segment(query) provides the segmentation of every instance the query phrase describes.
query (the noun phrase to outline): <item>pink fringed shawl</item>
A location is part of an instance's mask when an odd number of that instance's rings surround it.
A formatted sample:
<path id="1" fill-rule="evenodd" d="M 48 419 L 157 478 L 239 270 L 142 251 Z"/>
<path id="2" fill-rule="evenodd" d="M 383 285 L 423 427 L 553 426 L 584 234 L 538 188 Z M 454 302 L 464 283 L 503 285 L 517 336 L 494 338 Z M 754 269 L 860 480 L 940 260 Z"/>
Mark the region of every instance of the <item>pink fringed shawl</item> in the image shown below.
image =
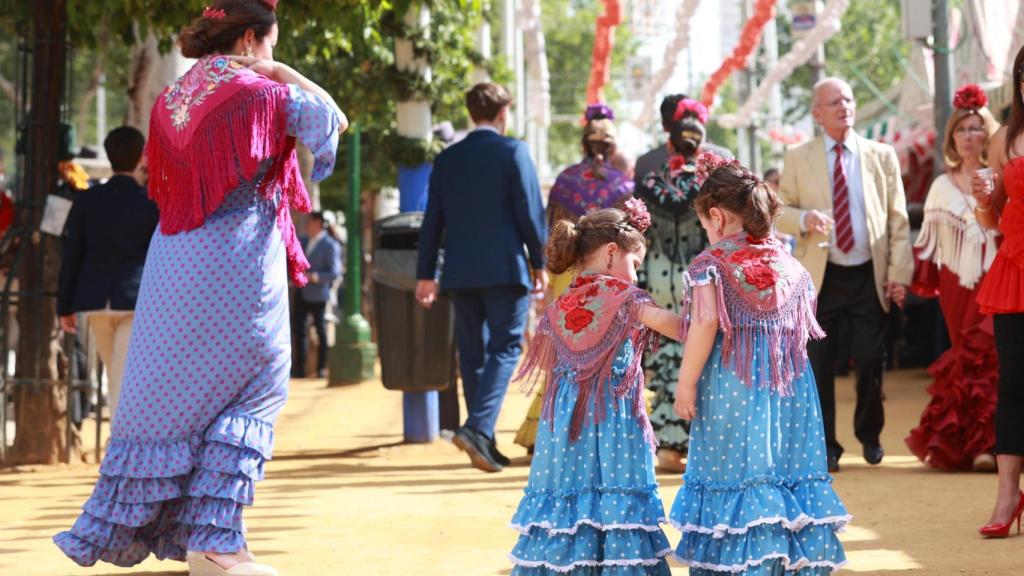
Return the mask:
<path id="1" fill-rule="evenodd" d="M 159 205 L 161 232 L 169 235 L 196 229 L 219 208 L 228 194 L 243 183 L 252 181 L 265 169 L 257 191 L 265 198 L 273 198 L 279 190 L 281 195 L 277 208 L 277 224 L 286 247 L 289 278 L 298 285 L 306 284 L 305 272 L 309 266 L 297 238 L 289 210 L 310 211 L 310 201 L 299 171 L 295 150 L 295 138 L 286 134 L 289 86 L 272 81 L 219 54 L 202 58 L 184 75 L 165 89 L 153 106 L 146 152 L 149 172 L 149 196 Z"/>
<path id="2" fill-rule="evenodd" d="M 643 401 L 644 381 L 642 359 L 644 350 L 653 350 L 658 340 L 658 335 L 639 322 L 639 313 L 644 304 L 655 304 L 648 293 L 613 276 L 586 273 L 578 276 L 562 296 L 550 305 L 540 321 L 525 358 L 515 378 L 524 382 L 524 391 L 528 392 L 545 376 L 548 384 L 544 392 L 542 418 L 554 425 L 554 405 L 559 386 L 572 380 L 563 380 L 560 376 L 570 370 L 575 371 L 575 382 L 578 392 L 569 433 L 571 442 L 579 439 L 592 401 L 594 422 L 603 421 L 605 406 L 603 396 L 606 382 L 610 380 L 615 359 L 620 348 L 628 338 L 633 343 L 633 354 L 621 379 L 612 391 L 617 398 L 631 397 L 633 404 L 633 412 L 652 447 L 656 444 Z"/>
<path id="3" fill-rule="evenodd" d="M 732 367 L 745 384 L 769 388 L 783 395 L 792 395 L 792 382 L 808 368 L 806 346 L 809 339 L 822 339 L 825 335 L 815 318 L 816 301 L 810 276 L 800 263 L 786 252 L 781 243 L 773 238 L 756 239 L 740 234 L 722 240 L 699 255 L 691 264 L 687 273 L 687 282 L 693 294 L 700 294 L 692 287 L 714 282 L 717 290 L 717 315 L 724 340 L 722 353 L 724 362 Z M 683 309 L 684 323 L 709 314 L 708 303 L 688 294 Z M 769 358 L 755 358 L 763 350 L 767 350 Z M 766 346 L 760 343 L 766 338 Z"/>

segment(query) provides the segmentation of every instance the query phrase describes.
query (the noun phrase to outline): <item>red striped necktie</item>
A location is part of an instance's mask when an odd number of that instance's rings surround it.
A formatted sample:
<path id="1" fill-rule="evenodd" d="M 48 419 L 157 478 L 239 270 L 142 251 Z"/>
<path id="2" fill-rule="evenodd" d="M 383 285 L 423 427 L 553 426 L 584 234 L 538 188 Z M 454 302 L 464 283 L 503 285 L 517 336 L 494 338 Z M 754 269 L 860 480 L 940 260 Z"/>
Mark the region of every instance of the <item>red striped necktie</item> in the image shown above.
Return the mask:
<path id="1" fill-rule="evenodd" d="M 845 254 L 850 252 L 854 246 L 854 238 L 849 199 L 849 191 L 842 161 L 844 149 L 843 143 L 837 142 L 834 147 L 836 158 L 833 176 L 833 209 L 835 241 L 839 250 Z"/>

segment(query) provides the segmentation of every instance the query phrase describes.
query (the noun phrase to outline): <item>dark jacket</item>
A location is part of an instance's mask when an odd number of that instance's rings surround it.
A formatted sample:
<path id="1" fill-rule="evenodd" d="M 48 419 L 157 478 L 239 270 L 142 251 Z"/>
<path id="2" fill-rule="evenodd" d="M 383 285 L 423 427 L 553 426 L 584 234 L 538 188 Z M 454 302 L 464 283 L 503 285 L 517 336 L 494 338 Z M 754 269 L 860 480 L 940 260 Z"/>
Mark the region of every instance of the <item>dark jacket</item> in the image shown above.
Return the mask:
<path id="1" fill-rule="evenodd" d="M 436 158 L 430 180 L 427 206 L 419 237 L 417 279 L 435 279 L 439 248 L 444 248 L 444 267 L 441 279 L 441 289 L 446 291 L 518 285 L 533 288 L 531 270 L 544 268 L 543 252 L 547 234 L 543 204 L 535 170 L 526 143 L 486 130 L 475 130 L 461 141 L 445 150 Z"/>
<path id="2" fill-rule="evenodd" d="M 57 308 L 59 316 L 77 312 L 105 309 L 108 305 L 113 310 L 134 310 L 150 241 L 157 226 L 159 217 L 156 204 L 147 198 L 146 190 L 131 177 L 115 175 L 107 183 L 95 186 L 79 194 L 75 200 L 66 222 L 63 255 L 60 269 Z"/>
<path id="3" fill-rule="evenodd" d="M 325 233 L 321 241 L 309 252 L 310 239 L 303 240 L 303 247 L 310 265 L 307 275 L 315 272 L 317 276 L 317 282 L 310 281 L 301 290 L 302 297 L 306 302 L 317 303 L 325 303 L 329 301 L 332 288 L 342 273 L 342 245 L 329 234 Z"/>

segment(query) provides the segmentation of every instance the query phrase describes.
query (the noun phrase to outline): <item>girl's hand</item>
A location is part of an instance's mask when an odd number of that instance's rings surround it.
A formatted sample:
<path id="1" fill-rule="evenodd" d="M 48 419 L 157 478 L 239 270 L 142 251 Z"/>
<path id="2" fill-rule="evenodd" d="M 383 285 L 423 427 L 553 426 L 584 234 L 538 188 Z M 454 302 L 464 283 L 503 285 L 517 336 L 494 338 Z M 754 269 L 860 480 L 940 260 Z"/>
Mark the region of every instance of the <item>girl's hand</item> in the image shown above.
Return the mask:
<path id="1" fill-rule="evenodd" d="M 697 413 L 696 404 L 696 385 L 686 385 L 679 383 L 676 390 L 674 408 L 676 414 L 681 418 L 685 420 L 690 421 L 694 419 Z"/>

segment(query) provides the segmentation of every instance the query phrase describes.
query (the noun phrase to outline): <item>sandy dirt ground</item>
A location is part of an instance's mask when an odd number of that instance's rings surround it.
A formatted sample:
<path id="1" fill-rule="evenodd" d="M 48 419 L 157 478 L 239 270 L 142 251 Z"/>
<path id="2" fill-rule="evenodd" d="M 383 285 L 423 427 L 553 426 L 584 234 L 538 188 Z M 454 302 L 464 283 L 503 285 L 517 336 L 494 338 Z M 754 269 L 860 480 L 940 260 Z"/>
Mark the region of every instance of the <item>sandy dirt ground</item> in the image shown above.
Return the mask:
<path id="1" fill-rule="evenodd" d="M 402 445 L 401 394 L 384 390 L 378 382 L 328 390 L 320 380 L 293 381 L 291 398 L 278 424 L 275 459 L 267 465 L 267 479 L 257 487 L 257 503 L 246 515 L 250 547 L 262 560 L 275 565 L 283 576 L 355 575 L 484 576 L 511 574 L 507 554 L 517 537 L 507 526 L 527 478 L 528 464 L 522 451 L 511 440 L 529 401 L 512 389 L 500 420 L 499 445 L 517 462 L 499 474 L 484 474 L 468 466 L 468 460 L 450 444 Z M 843 537 L 850 561 L 843 573 L 883 575 L 1024 575 L 1024 537 L 985 542 L 975 530 L 988 519 L 995 486 L 995 475 L 939 472 L 922 467 L 907 451 L 902 441 L 926 403 L 927 376 L 921 371 L 890 373 L 887 382 L 887 425 L 883 440 L 888 452 L 882 466 L 870 467 L 860 458 L 860 448 L 852 436 L 852 381 L 840 380 L 840 434 L 848 451 L 834 485 L 855 518 Z M 135 574 L 153 576 L 186 574 L 184 564 L 150 560 L 130 570 L 101 564 L 88 569 L 71 564 L 50 542 L 51 535 L 70 526 L 97 476 L 96 464 L 0 470 L 0 574 L 31 576 Z M 679 476 L 664 474 L 659 477 L 667 510 L 681 482 Z M 666 526 L 672 544 L 678 542 L 678 533 Z M 675 566 L 673 576 L 686 575 L 686 568 Z"/>

